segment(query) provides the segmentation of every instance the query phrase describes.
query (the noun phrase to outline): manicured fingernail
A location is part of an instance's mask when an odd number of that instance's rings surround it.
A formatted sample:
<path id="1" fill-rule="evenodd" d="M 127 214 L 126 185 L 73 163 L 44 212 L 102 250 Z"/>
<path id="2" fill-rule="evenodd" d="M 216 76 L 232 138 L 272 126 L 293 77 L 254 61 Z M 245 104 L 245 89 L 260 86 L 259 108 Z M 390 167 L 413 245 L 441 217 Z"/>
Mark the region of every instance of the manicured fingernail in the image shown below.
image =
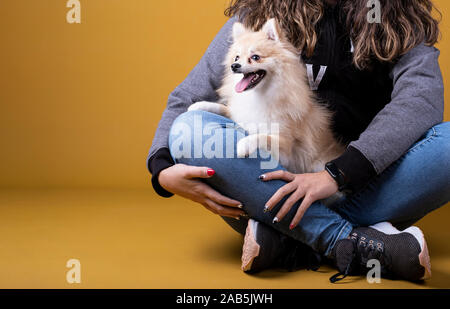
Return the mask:
<path id="1" fill-rule="evenodd" d="M 295 226 L 294 224 L 290 224 L 289 229 L 292 230 L 296 227 Z"/>
<path id="2" fill-rule="evenodd" d="M 207 171 L 207 175 L 210 177 L 214 175 L 215 174 L 215 170 L 211 169 L 208 169 Z"/>
<path id="3" fill-rule="evenodd" d="M 264 212 L 266 213 L 270 211 L 269 207 L 266 205 L 264 208 Z"/>
<path id="4" fill-rule="evenodd" d="M 275 224 L 279 222 L 279 220 L 276 216 L 273 220 L 273 224 Z"/>
<path id="5" fill-rule="evenodd" d="M 235 219 L 239 221 L 240 219 L 240 217 L 235 217 Z"/>
<path id="6" fill-rule="evenodd" d="M 266 176 L 267 175 L 260 175 L 259 178 L 260 180 L 264 180 Z"/>
<path id="7" fill-rule="evenodd" d="M 243 205 L 241 204 L 237 206 L 238 208 L 243 209 Z"/>
<path id="8" fill-rule="evenodd" d="M 241 217 L 242 218 L 248 219 L 249 217 L 249 215 L 247 214 L 242 214 Z"/>

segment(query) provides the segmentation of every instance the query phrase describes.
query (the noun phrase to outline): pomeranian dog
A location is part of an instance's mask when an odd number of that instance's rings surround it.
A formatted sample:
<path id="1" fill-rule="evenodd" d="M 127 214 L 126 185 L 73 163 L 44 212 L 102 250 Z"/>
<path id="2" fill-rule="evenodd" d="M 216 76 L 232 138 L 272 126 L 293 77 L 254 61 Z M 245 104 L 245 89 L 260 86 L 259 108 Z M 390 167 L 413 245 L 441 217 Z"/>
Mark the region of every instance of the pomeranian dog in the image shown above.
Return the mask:
<path id="1" fill-rule="evenodd" d="M 325 106 L 317 102 L 309 86 L 305 66 L 301 60 L 300 53 L 285 37 L 274 19 L 269 19 L 260 31 L 256 32 L 246 29 L 242 23 L 235 23 L 233 29 L 233 42 L 225 61 L 226 67 L 230 68 L 225 74 L 222 86 L 218 91 L 220 99 L 217 103 L 203 101 L 192 104 L 188 110 L 201 110 L 215 113 L 228 117 L 248 131 L 257 124 L 261 127 L 271 128 L 272 123 L 278 124 L 279 134 L 272 134 L 268 131 L 252 133 L 240 140 L 236 149 L 238 157 L 247 157 L 258 150 L 265 150 L 277 158 L 282 166 L 292 173 L 306 173 L 323 171 L 325 164 L 341 155 L 346 148 L 334 138 L 331 128 L 332 114 Z"/>

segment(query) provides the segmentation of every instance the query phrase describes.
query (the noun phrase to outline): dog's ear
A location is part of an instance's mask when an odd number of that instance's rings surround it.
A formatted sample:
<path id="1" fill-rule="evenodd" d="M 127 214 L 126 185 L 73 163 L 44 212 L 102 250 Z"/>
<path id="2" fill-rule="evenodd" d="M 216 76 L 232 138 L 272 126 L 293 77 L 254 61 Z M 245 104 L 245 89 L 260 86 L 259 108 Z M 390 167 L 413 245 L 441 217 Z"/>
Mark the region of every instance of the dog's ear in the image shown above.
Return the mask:
<path id="1" fill-rule="evenodd" d="M 243 24 L 238 22 L 235 22 L 233 26 L 233 37 L 235 40 L 241 36 L 241 35 L 247 31 L 247 30 Z"/>
<path id="2" fill-rule="evenodd" d="M 265 24 L 262 29 L 263 32 L 267 35 L 268 39 L 276 41 L 280 41 L 280 33 L 277 22 L 276 21 L 273 17 L 272 19 L 269 19 Z"/>

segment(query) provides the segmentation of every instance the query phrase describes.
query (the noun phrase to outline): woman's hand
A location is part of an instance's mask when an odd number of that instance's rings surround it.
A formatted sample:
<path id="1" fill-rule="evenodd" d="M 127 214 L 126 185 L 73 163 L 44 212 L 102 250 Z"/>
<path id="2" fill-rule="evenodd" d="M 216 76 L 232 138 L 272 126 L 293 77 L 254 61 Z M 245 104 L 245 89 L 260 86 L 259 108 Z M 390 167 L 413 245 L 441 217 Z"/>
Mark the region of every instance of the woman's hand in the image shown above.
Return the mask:
<path id="1" fill-rule="evenodd" d="M 193 201 L 199 203 L 212 212 L 221 216 L 230 217 L 238 219 L 246 214 L 242 209 L 242 204 L 235 200 L 229 198 L 222 195 L 200 180 L 200 178 L 208 179 L 214 176 L 215 171 L 206 167 L 198 167 L 181 164 L 176 164 L 160 172 L 158 179 L 159 183 L 165 190 Z"/>
<path id="2" fill-rule="evenodd" d="M 338 186 L 334 179 L 325 171 L 316 173 L 302 174 L 295 174 L 285 171 L 277 171 L 261 175 L 260 180 L 267 181 L 278 179 L 285 180 L 289 183 L 280 188 L 271 198 L 266 204 L 265 211 L 271 211 L 286 195 L 291 194 L 291 195 L 285 202 L 274 219 L 274 222 L 280 222 L 290 210 L 296 202 L 303 198 L 303 200 L 299 207 L 295 216 L 290 225 L 291 230 L 295 228 L 301 220 L 306 210 L 310 207 L 312 203 L 318 200 L 327 198 L 338 192 Z"/>

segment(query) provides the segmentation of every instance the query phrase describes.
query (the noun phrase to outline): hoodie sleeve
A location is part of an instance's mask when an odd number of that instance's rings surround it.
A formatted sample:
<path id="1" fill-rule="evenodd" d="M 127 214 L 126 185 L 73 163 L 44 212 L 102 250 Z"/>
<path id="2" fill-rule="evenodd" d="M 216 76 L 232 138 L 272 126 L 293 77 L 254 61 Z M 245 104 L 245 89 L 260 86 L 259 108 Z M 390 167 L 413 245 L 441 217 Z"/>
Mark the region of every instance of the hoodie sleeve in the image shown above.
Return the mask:
<path id="1" fill-rule="evenodd" d="M 385 106 L 375 117 L 364 132 L 360 136 L 358 140 L 351 142 L 345 153 L 340 157 L 333 161 L 345 175 L 351 191 L 355 192 L 363 188 L 373 176 L 380 174 L 390 165 L 402 156 L 427 130 L 443 121 L 444 101 L 444 90 L 442 76 L 438 61 L 440 52 L 435 48 L 421 44 L 400 58 L 398 62 L 394 65 L 390 76 L 393 81 L 393 90 L 390 103 Z"/>
<path id="2" fill-rule="evenodd" d="M 169 132 L 173 122 L 179 115 L 187 111 L 187 108 L 192 104 L 199 101 L 218 101 L 216 90 L 220 85 L 224 71 L 223 60 L 232 42 L 231 34 L 233 25 L 236 19 L 232 17 L 223 27 L 214 39 L 199 62 L 186 78 L 169 96 L 166 108 L 159 123 L 154 139 L 147 158 L 147 167 L 152 175 L 152 184 L 156 192 L 163 197 L 169 197 L 173 195 L 162 188 L 158 181 L 159 172 L 175 164 L 170 155 L 168 141 Z"/>

